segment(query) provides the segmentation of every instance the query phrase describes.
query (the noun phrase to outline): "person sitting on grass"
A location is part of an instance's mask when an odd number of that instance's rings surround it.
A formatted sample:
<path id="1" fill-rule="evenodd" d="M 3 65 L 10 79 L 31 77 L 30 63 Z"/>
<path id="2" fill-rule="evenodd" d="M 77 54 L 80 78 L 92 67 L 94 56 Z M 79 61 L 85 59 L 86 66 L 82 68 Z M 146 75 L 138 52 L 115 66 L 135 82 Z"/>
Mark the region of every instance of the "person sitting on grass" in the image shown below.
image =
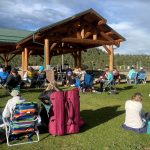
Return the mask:
<path id="1" fill-rule="evenodd" d="M 123 125 L 121 126 L 125 129 L 128 130 L 132 130 L 139 133 L 146 133 L 147 129 L 146 122 L 147 119 L 148 121 L 150 117 L 150 113 L 147 113 L 145 114 L 142 109 L 142 94 L 138 92 L 136 93 L 132 96 L 131 100 L 127 100 L 125 104 L 125 121 Z"/>

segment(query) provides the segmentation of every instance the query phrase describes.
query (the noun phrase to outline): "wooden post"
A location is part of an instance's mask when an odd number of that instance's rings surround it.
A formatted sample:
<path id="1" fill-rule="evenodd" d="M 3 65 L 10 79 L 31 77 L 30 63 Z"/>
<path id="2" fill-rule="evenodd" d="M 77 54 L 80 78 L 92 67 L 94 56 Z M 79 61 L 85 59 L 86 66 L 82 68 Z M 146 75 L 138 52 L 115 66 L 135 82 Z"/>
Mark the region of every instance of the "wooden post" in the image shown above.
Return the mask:
<path id="1" fill-rule="evenodd" d="M 81 68 L 81 51 L 78 51 L 78 68 Z"/>
<path id="2" fill-rule="evenodd" d="M 23 49 L 22 54 L 22 71 L 24 70 L 25 64 L 24 66 L 25 57 L 25 53 Z"/>
<path id="3" fill-rule="evenodd" d="M 6 54 L 4 54 L 4 62 L 6 68 L 8 65 L 8 55 Z"/>
<path id="4" fill-rule="evenodd" d="M 46 68 L 48 64 L 49 66 L 50 61 L 49 50 L 49 39 L 45 39 L 44 42 L 44 56 L 45 68 Z"/>
<path id="5" fill-rule="evenodd" d="M 112 72 L 113 69 L 114 63 L 114 52 L 113 45 L 110 45 L 109 48 L 110 52 L 111 52 L 109 56 L 109 68 Z"/>
<path id="6" fill-rule="evenodd" d="M 72 53 L 72 55 L 74 59 L 74 67 L 77 68 L 77 53 L 73 52 L 75 53 Z"/>
<path id="7" fill-rule="evenodd" d="M 26 47 L 24 50 L 24 57 L 25 55 L 24 60 L 24 70 L 27 70 L 28 68 L 28 49 Z"/>

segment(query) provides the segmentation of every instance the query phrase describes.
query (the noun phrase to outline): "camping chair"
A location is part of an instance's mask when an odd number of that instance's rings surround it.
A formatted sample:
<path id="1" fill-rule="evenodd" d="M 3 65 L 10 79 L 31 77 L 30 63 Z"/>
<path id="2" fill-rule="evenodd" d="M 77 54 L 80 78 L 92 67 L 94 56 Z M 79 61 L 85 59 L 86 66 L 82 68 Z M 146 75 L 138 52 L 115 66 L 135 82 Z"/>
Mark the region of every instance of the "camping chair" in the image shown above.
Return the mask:
<path id="1" fill-rule="evenodd" d="M 137 73 L 132 73 L 130 77 L 128 77 L 127 82 L 129 84 L 133 84 L 131 83 L 137 84 Z"/>
<path id="2" fill-rule="evenodd" d="M 146 83 L 146 73 L 139 73 L 137 77 L 137 83 L 147 84 Z"/>
<path id="3" fill-rule="evenodd" d="M 46 82 L 46 78 L 45 74 L 39 74 L 35 84 L 36 84 L 36 87 L 40 88 L 44 87 Z"/>
<path id="4" fill-rule="evenodd" d="M 112 74 L 110 72 L 109 74 L 109 78 L 108 76 L 107 80 L 104 81 L 103 87 L 103 91 L 108 91 L 109 92 L 116 89 L 115 86 L 115 82 Z"/>
<path id="5" fill-rule="evenodd" d="M 6 136 L 7 144 L 8 146 L 12 146 L 17 145 L 30 143 L 34 142 L 38 142 L 39 140 L 39 132 L 37 128 L 38 123 L 39 111 L 37 103 L 29 102 L 23 102 L 25 103 L 20 103 L 16 104 L 16 106 L 11 115 L 10 119 L 6 118 L 3 118 L 3 121 L 5 126 Z M 20 137 L 25 137 L 29 140 L 28 141 L 22 142 L 17 142 L 16 144 L 16 140 L 14 144 L 11 144 L 11 141 L 18 139 L 22 138 Z M 37 140 L 32 141 L 32 137 L 35 133 L 37 137 Z"/>
<path id="6" fill-rule="evenodd" d="M 88 90 L 92 91 L 93 82 L 94 78 L 95 77 L 91 74 L 86 73 L 84 76 L 84 80 L 82 84 L 81 83 L 82 91 L 90 91 Z"/>

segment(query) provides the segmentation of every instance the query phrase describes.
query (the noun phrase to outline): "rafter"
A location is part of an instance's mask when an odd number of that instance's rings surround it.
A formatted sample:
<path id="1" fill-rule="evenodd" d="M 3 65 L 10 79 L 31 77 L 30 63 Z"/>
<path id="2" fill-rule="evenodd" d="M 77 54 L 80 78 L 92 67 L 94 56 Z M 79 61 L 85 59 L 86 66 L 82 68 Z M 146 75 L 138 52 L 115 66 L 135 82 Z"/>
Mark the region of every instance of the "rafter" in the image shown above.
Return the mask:
<path id="1" fill-rule="evenodd" d="M 100 32 L 101 36 L 108 40 L 109 41 L 113 43 L 117 46 L 119 46 L 117 42 L 107 35 L 103 32 Z"/>
<path id="2" fill-rule="evenodd" d="M 109 55 L 111 54 L 111 52 L 109 48 L 105 45 L 102 45 Z"/>
<path id="3" fill-rule="evenodd" d="M 89 44 L 94 44 L 98 46 L 103 45 L 111 45 L 115 43 L 111 41 L 98 40 L 88 39 L 84 39 L 70 38 L 64 38 L 63 37 L 62 42 L 74 43 L 81 44 L 85 45 L 83 44 L 91 45 Z"/>
<path id="4" fill-rule="evenodd" d="M 107 21 L 105 20 L 101 20 L 96 24 L 99 26 L 107 23 Z"/>

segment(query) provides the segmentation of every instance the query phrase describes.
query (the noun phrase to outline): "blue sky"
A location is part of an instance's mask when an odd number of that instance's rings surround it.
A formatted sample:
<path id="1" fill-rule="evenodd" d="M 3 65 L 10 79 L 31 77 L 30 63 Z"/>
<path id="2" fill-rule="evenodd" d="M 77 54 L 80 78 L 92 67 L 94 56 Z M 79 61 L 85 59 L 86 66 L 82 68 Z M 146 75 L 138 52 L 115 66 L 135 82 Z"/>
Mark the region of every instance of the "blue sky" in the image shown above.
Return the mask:
<path id="1" fill-rule="evenodd" d="M 115 53 L 126 54 L 150 54 L 150 10 L 149 8 L 150 4 L 150 0 L 89 0 L 83 1 L 75 0 L 42 0 L 44 1 L 38 0 L 0 0 L 0 27 L 11 28 L 23 29 L 28 30 L 35 30 L 49 24 L 54 23 L 61 20 L 71 16 L 82 11 L 92 8 L 95 10 L 106 19 L 108 24 L 119 33 L 127 39 L 127 41 L 122 43 L 119 48 L 115 49 Z"/>

